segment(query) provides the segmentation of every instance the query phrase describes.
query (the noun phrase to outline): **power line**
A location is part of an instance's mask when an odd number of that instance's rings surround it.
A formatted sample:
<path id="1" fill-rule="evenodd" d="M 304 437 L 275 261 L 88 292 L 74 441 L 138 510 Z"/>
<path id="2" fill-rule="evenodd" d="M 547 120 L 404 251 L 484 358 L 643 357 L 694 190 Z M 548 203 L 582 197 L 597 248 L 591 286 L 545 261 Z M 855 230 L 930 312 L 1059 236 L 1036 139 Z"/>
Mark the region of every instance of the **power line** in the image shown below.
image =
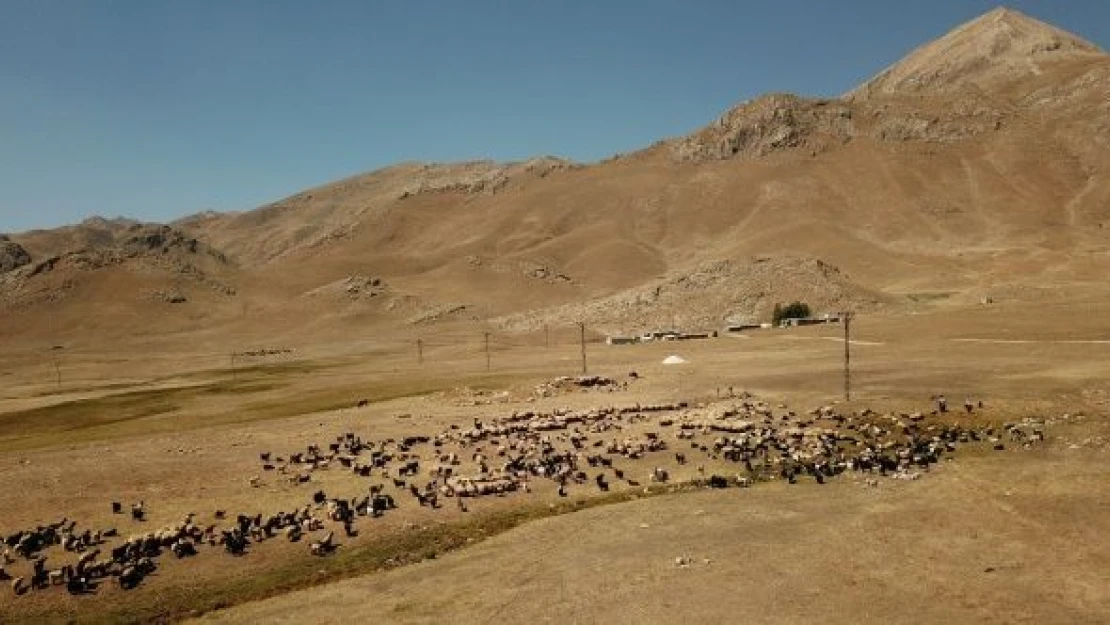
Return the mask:
<path id="1" fill-rule="evenodd" d="M 851 311 L 841 312 L 844 329 L 844 397 L 846 402 L 851 401 L 850 353 L 850 327 L 853 314 Z"/>
<path id="2" fill-rule="evenodd" d="M 581 364 L 582 374 L 586 376 L 587 372 L 586 347 L 585 342 L 585 326 L 584 322 L 578 322 L 578 324 L 580 331 Z"/>

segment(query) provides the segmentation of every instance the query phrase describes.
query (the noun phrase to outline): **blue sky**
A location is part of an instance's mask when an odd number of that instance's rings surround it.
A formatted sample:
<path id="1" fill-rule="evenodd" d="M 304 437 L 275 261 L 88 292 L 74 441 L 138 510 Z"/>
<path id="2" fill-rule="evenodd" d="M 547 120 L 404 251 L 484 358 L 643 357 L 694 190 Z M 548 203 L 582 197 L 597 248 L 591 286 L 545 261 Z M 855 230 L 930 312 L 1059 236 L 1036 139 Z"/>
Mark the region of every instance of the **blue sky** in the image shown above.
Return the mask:
<path id="1" fill-rule="evenodd" d="M 96 214 L 164 221 L 202 210 L 245 210 L 324 182 L 405 160 L 448 161 L 478 158 L 509 160 L 549 153 L 588 162 L 694 130 L 737 102 L 771 90 L 823 96 L 843 93 L 921 44 L 996 6 L 995 2 L 974 0 L 708 1 L 646 0 L 444 1 L 141 0 L 0 0 L 0 232 L 61 225 Z M 1008 5 L 1110 48 L 1110 3 L 1099 0 L 1032 0 Z"/>

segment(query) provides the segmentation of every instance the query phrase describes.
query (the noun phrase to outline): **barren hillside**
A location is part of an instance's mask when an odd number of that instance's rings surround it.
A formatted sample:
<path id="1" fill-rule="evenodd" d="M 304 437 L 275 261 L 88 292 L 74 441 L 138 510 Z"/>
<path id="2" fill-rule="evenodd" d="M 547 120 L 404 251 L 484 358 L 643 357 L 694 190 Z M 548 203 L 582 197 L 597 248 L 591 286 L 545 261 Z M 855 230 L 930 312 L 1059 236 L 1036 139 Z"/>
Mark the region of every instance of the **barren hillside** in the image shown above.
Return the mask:
<path id="1" fill-rule="evenodd" d="M 893 309 L 922 302 L 971 302 L 983 297 L 1087 297 L 1104 294 L 1110 255 L 1106 225 L 1110 222 L 1110 57 L 1090 43 L 1014 11 L 1000 9 L 952 30 L 838 100 L 817 100 L 780 93 L 740 104 L 690 136 L 665 140 L 641 151 L 586 166 L 546 157 L 520 163 L 404 164 L 319 187 L 250 212 L 191 216 L 167 227 L 95 219 L 70 228 L 14 234 L 0 244 L 0 302 L 13 320 L 1 332 L 42 338 L 71 330 L 111 329 L 122 314 L 135 322 L 121 330 L 232 326 L 249 313 L 255 326 L 294 328 L 310 320 L 358 315 L 367 322 L 397 327 L 451 319 L 492 320 L 514 329 L 583 319 L 614 326 L 648 326 L 678 317 L 703 325 L 763 316 L 776 299 L 810 299 L 822 307 L 851 305 Z M 380 280 L 382 297 L 364 291 L 365 280 Z M 813 276 L 813 267 L 836 267 L 835 278 Z M 706 267 L 724 272 L 704 280 Z"/>

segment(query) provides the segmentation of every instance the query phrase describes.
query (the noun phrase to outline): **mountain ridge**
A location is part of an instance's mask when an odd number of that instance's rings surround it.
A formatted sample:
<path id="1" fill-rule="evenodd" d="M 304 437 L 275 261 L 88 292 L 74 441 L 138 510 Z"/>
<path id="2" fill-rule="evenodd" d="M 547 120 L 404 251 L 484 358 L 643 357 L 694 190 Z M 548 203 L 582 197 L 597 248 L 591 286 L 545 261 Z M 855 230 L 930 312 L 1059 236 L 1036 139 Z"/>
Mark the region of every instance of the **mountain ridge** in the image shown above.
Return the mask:
<path id="1" fill-rule="evenodd" d="M 841 268 L 840 278 L 819 272 L 789 283 L 798 295 L 835 304 L 848 292 L 893 310 L 916 304 L 915 292 L 961 293 L 951 301 L 975 301 L 988 292 L 1032 293 L 1043 286 L 1099 290 L 1101 272 L 1110 269 L 1110 250 L 1104 228 L 1110 221 L 1107 138 L 1110 133 L 1110 57 L 1093 45 L 1011 10 L 995 10 L 922 47 L 840 99 L 819 99 L 772 93 L 738 105 L 695 132 L 589 165 L 544 156 L 520 162 L 403 163 L 309 189 L 249 212 L 195 214 L 169 226 L 228 261 L 207 269 L 235 295 L 194 298 L 208 307 L 194 316 L 212 323 L 246 307 L 294 326 L 303 318 L 337 318 L 354 313 L 348 298 L 304 297 L 307 293 L 339 292 L 372 276 L 389 285 L 389 297 L 354 307 L 387 325 L 438 317 L 436 311 L 464 311 L 468 320 L 598 316 L 593 303 L 639 301 L 646 285 L 673 285 L 710 267 L 727 267 L 727 277 L 697 283 L 749 294 L 737 300 L 706 293 L 636 308 L 637 323 L 647 326 L 674 314 L 675 305 L 733 308 L 694 315 L 701 320 L 760 316 L 789 289 L 744 287 L 766 278 L 764 267 L 776 267 L 779 276 L 821 265 Z M 132 222 L 92 221 L 83 227 L 12 234 L 11 240 L 37 261 L 83 247 L 111 248 Z M 95 272 L 72 273 L 72 279 L 88 281 L 108 272 L 137 272 L 149 278 L 149 254 Z M 177 316 L 191 309 L 194 293 L 184 292 L 187 303 L 157 313 Z M 291 301 L 302 302 L 297 316 L 280 311 Z M 82 300 L 70 297 L 72 319 L 78 319 Z M 755 271 L 751 258 L 771 259 Z"/>

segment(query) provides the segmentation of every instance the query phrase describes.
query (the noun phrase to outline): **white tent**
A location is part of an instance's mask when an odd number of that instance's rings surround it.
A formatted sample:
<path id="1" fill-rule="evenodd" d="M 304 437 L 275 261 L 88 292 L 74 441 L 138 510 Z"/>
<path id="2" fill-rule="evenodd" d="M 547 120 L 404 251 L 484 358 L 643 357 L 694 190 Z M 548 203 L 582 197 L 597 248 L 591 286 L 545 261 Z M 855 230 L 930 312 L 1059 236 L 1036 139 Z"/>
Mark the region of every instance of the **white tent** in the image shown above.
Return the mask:
<path id="1" fill-rule="evenodd" d="M 672 355 L 665 358 L 661 363 L 665 365 L 670 365 L 685 364 L 689 361 L 677 355 Z"/>

